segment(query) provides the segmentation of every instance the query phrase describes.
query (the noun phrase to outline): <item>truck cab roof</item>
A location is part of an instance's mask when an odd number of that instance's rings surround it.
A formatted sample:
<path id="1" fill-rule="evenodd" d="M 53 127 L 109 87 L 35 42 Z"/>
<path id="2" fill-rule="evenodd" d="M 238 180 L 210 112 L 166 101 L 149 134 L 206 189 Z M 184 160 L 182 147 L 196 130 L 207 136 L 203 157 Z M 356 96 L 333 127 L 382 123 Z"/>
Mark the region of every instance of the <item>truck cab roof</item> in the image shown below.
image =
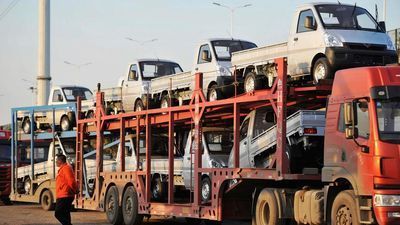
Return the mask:
<path id="1" fill-rule="evenodd" d="M 155 62 L 159 61 L 160 62 L 166 62 L 179 64 L 177 62 L 169 60 L 162 59 L 158 59 L 157 57 L 157 59 L 153 58 L 139 58 L 141 59 L 136 59 L 137 62 L 144 62 L 148 61 Z"/>

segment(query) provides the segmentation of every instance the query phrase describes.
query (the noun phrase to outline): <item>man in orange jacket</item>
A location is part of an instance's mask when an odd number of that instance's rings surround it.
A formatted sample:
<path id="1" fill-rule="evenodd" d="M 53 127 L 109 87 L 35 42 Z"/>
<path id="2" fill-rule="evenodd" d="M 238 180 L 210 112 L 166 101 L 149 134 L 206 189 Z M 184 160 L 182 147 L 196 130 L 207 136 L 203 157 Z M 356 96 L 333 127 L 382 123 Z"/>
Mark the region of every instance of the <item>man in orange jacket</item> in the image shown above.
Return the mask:
<path id="1" fill-rule="evenodd" d="M 57 157 L 56 163 L 59 168 L 57 177 L 56 178 L 56 199 L 55 216 L 62 225 L 71 225 L 71 217 L 70 213 L 73 200 L 74 200 L 74 196 L 77 192 L 77 184 L 75 179 L 73 170 L 71 165 L 66 162 L 66 156 L 62 154 L 58 154 Z"/>

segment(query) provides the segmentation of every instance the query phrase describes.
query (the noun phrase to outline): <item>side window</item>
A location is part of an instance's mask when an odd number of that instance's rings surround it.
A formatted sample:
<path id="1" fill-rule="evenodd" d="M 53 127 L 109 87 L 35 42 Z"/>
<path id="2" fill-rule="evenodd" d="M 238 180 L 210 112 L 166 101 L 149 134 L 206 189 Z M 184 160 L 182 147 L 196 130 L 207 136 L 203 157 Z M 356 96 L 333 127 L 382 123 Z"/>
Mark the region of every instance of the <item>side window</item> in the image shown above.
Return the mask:
<path id="1" fill-rule="evenodd" d="M 138 79 L 138 73 L 137 66 L 136 64 L 132 64 L 130 68 L 129 73 L 128 80 L 131 81 L 137 81 Z"/>
<path id="2" fill-rule="evenodd" d="M 357 102 L 357 121 L 358 119 L 357 125 L 359 136 L 360 137 L 368 139 L 370 134 L 369 112 L 368 107 L 368 102 L 365 100 L 359 100 L 361 101 Z"/>
<path id="3" fill-rule="evenodd" d="M 249 119 L 246 119 L 243 123 L 240 129 L 240 141 L 246 138 L 248 134 Z"/>
<path id="4" fill-rule="evenodd" d="M 55 90 L 53 94 L 53 96 L 52 101 L 55 102 L 63 102 L 63 98 L 62 94 L 60 90 Z"/>
<path id="5" fill-rule="evenodd" d="M 307 32 L 309 31 L 313 31 L 313 29 L 307 28 L 305 26 L 305 22 L 307 17 L 311 17 L 313 21 L 313 25 L 316 26 L 316 23 L 315 18 L 311 9 L 307 9 L 309 10 L 302 11 L 299 16 L 297 28 L 297 33 Z"/>
<path id="6" fill-rule="evenodd" d="M 368 29 L 376 29 L 376 25 L 367 14 L 362 14 L 357 16 L 357 23 L 359 28 Z"/>
<path id="7" fill-rule="evenodd" d="M 131 157 L 132 155 L 132 151 L 133 153 L 131 146 L 126 145 L 125 148 L 125 157 Z"/>
<path id="8" fill-rule="evenodd" d="M 345 126 L 344 111 L 344 104 L 342 104 L 344 103 L 340 104 L 339 116 L 338 123 L 338 131 L 344 133 L 345 131 Z"/>
<path id="9" fill-rule="evenodd" d="M 198 64 L 207 63 L 212 61 L 212 58 L 210 48 L 208 44 L 205 44 L 200 47 L 198 59 Z"/>

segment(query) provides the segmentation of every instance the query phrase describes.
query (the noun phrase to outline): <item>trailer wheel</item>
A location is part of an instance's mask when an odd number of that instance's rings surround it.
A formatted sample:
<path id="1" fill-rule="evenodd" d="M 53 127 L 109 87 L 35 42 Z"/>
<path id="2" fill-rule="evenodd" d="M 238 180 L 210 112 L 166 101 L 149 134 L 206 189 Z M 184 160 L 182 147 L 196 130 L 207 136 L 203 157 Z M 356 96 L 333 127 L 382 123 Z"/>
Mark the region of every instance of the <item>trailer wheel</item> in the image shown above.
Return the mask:
<path id="1" fill-rule="evenodd" d="M 72 129 L 72 124 L 69 118 L 67 118 L 69 117 L 65 115 L 63 116 L 62 117 L 60 123 L 61 131 L 68 131 Z"/>
<path id="2" fill-rule="evenodd" d="M 208 202 L 211 198 L 211 190 L 212 186 L 211 185 L 211 181 L 209 177 L 207 176 L 202 179 L 201 188 L 201 196 L 202 202 Z"/>
<path id="3" fill-rule="evenodd" d="M 258 197 L 256 206 L 255 211 L 255 216 L 256 224 L 259 225 L 280 225 L 282 224 L 280 220 L 279 219 L 279 206 L 278 206 L 276 198 L 272 190 L 268 189 L 264 189 L 259 195 Z"/>
<path id="4" fill-rule="evenodd" d="M 122 201 L 122 210 L 123 218 L 125 225 L 137 225 L 141 223 L 143 219 L 143 215 L 138 214 L 138 200 L 136 191 L 133 186 L 129 186 L 124 193 Z"/>
<path id="5" fill-rule="evenodd" d="M 45 190 L 42 194 L 40 200 L 41 205 L 44 210 L 47 211 L 53 210 L 55 208 L 54 199 L 52 194 L 49 190 Z"/>
<path id="6" fill-rule="evenodd" d="M 313 83 L 315 84 L 317 84 L 321 81 L 319 80 L 331 78 L 331 69 L 329 64 L 327 58 L 323 57 L 321 58 L 320 58 L 314 63 L 313 68 L 312 74 L 313 78 Z"/>
<path id="7" fill-rule="evenodd" d="M 30 134 L 31 132 L 31 123 L 30 118 L 25 118 L 22 123 L 22 129 L 25 134 Z M 34 126 L 33 131 L 35 131 L 36 127 L 36 123 L 34 123 Z"/>
<path id="8" fill-rule="evenodd" d="M 341 192 L 336 196 L 332 206 L 331 217 L 331 224 L 338 225 L 358 224 L 359 222 L 356 206 L 354 191 L 350 190 L 346 190 Z"/>
<path id="9" fill-rule="evenodd" d="M 215 101 L 221 98 L 218 88 L 219 87 L 215 84 L 214 84 L 208 89 L 207 96 L 207 100 L 211 102 L 214 101 Z"/>
<path id="10" fill-rule="evenodd" d="M 119 205 L 119 200 L 117 188 L 114 186 L 113 186 L 109 188 L 109 189 L 106 196 L 106 206 L 105 204 L 107 218 L 110 223 L 114 225 L 122 224 L 123 219 L 122 215 L 122 211 L 120 206 Z"/>
<path id="11" fill-rule="evenodd" d="M 139 100 L 136 100 L 134 108 L 134 111 L 140 111 L 144 110 L 144 105 L 142 100 L 141 99 L 137 99 Z"/>
<path id="12" fill-rule="evenodd" d="M 165 190 L 164 185 L 161 180 L 160 176 L 157 176 L 153 179 L 151 187 L 152 198 L 155 200 L 159 201 L 163 200 L 163 199 L 165 195 Z"/>

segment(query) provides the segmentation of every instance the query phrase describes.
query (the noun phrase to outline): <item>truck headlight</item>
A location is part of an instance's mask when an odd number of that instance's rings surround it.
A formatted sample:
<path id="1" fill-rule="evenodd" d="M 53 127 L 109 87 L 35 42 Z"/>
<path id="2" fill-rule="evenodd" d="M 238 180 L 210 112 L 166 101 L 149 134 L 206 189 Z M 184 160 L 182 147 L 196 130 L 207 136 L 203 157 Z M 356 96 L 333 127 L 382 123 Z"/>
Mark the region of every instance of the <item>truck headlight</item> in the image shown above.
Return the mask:
<path id="1" fill-rule="evenodd" d="M 387 37 L 387 50 L 397 51 L 396 50 L 396 49 L 391 39 L 389 39 L 391 38 L 387 36 L 386 39 Z"/>
<path id="2" fill-rule="evenodd" d="M 230 68 L 222 67 L 223 66 L 219 67 L 219 75 L 222 76 L 231 76 L 231 73 L 229 69 Z"/>
<path id="3" fill-rule="evenodd" d="M 393 206 L 400 206 L 400 195 L 384 195 L 378 194 L 374 196 L 374 205 L 377 206 L 388 206 L 386 207 Z"/>
<path id="4" fill-rule="evenodd" d="M 337 37 L 331 34 L 325 33 L 324 36 L 325 43 L 326 47 L 343 47 L 343 42 Z"/>

